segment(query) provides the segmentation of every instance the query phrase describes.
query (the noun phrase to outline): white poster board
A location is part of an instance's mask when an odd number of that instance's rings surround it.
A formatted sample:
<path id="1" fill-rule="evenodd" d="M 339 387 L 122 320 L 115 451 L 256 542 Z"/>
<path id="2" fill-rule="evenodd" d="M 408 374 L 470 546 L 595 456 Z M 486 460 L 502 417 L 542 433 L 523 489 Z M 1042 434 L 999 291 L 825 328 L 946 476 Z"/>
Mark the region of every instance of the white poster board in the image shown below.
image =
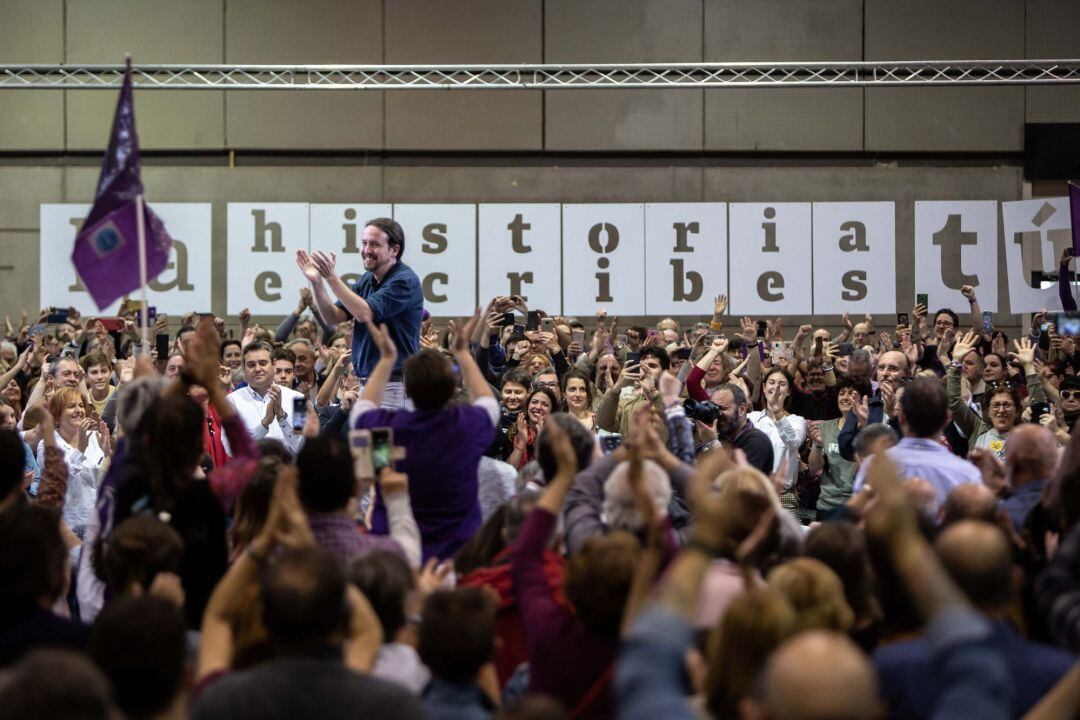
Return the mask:
<path id="1" fill-rule="evenodd" d="M 916 201 L 914 230 L 916 294 L 928 294 L 929 312 L 945 307 L 963 310 L 969 305 L 959 290 L 962 285 L 969 284 L 974 287 L 983 310 L 997 312 L 998 219 L 996 201 Z"/>
<path id="2" fill-rule="evenodd" d="M 1062 249 L 1072 246 L 1069 198 L 1067 197 L 1001 203 L 1007 266 L 1010 309 L 1013 313 L 1029 313 L 1043 309 L 1062 310 L 1056 282 L 1048 280 L 1045 288 L 1040 287 L 1043 283 L 1034 281 L 1031 273 L 1040 271 L 1044 273 L 1057 272 Z"/>
<path id="3" fill-rule="evenodd" d="M 361 254 L 362 236 L 367 220 L 383 217 L 393 217 L 391 204 L 332 204 L 312 203 L 309 207 L 310 240 L 309 245 L 312 252 L 319 250 L 329 253 L 335 253 L 337 257 L 337 271 L 350 286 L 365 273 Z M 297 282 L 304 282 L 297 267 L 295 278 Z"/>
<path id="4" fill-rule="evenodd" d="M 651 203 L 645 205 L 645 242 L 646 252 L 644 284 L 646 299 L 646 313 L 650 315 L 711 315 L 716 295 L 727 294 L 728 278 L 727 207 L 725 203 Z"/>
<path id="5" fill-rule="evenodd" d="M 160 217 L 173 241 L 167 266 L 160 275 L 148 283 L 148 303 L 160 313 L 177 315 L 192 311 L 207 312 L 211 310 L 211 203 L 153 203 L 150 208 Z M 76 235 L 90 209 L 91 204 L 41 204 L 40 209 L 40 242 L 39 247 L 40 307 L 53 306 L 63 308 L 74 306 L 88 316 L 115 316 L 121 301 L 117 301 L 100 312 L 77 276 L 71 257 Z M 130 296 L 139 301 L 140 296 L 137 289 Z"/>
<path id="6" fill-rule="evenodd" d="M 594 315 L 598 309 L 606 309 L 609 315 L 640 315 L 645 313 L 644 273 L 644 206 L 640 204 L 566 204 L 562 206 L 563 230 L 563 314 L 585 317 Z"/>
<path id="7" fill-rule="evenodd" d="M 731 313 L 740 315 L 812 314 L 811 268 L 812 256 L 811 203 L 731 203 L 729 207 L 729 259 L 731 270 Z"/>
<path id="8" fill-rule="evenodd" d="M 299 289 L 306 281 L 296 265 L 296 250 L 309 248 L 309 220 L 307 203 L 229 203 L 227 211 L 228 278 L 227 297 L 227 312 L 233 316 L 246 308 L 256 315 L 286 315 L 296 307 Z"/>
<path id="9" fill-rule="evenodd" d="M 479 293 L 478 304 L 483 306 L 495 296 L 522 295 L 530 308 L 538 308 L 554 314 L 561 312 L 561 278 L 562 256 L 560 220 L 560 205 L 556 203 L 539 204 L 479 204 Z"/>
<path id="10" fill-rule="evenodd" d="M 471 317 L 476 306 L 476 206 L 469 204 L 394 204 L 394 218 L 403 228 L 406 240 L 406 250 L 402 259 L 419 277 L 424 295 L 424 306 L 434 317 Z"/>
<path id="11" fill-rule="evenodd" d="M 895 207 L 893 202 L 813 203 L 813 248 L 814 314 L 837 314 L 892 313 L 896 311 Z"/>

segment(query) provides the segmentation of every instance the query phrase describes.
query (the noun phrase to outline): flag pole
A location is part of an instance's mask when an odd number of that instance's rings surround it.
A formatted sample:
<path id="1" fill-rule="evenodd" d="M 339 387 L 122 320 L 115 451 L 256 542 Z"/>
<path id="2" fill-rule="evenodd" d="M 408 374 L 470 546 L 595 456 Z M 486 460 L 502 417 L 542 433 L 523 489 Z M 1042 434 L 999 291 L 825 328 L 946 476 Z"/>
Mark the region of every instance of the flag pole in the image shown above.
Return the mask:
<path id="1" fill-rule="evenodd" d="M 147 272 L 147 256 L 144 209 L 144 199 L 142 193 L 136 195 L 137 229 L 137 234 L 142 311 L 140 315 L 140 324 L 141 340 L 144 351 L 148 353 L 148 312 L 149 308 L 147 287 L 148 283 Z"/>

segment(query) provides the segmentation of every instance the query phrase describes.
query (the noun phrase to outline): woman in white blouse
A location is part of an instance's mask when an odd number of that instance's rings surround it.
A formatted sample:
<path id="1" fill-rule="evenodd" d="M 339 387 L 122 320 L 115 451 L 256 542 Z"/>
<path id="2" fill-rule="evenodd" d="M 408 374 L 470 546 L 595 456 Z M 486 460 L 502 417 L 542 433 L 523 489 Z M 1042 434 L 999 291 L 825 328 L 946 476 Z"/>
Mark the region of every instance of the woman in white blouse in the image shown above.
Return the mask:
<path id="1" fill-rule="evenodd" d="M 773 368 L 765 375 L 762 394 L 765 402 L 765 409 L 747 414 L 755 428 L 767 434 L 774 446 L 774 475 L 787 459 L 787 467 L 784 476 L 776 479 L 782 506 L 798 518 L 798 501 L 795 490 L 795 483 L 799 469 L 799 449 L 807 436 L 807 425 L 804 418 L 790 413 L 792 379 L 786 371 L 780 368 Z"/>
<path id="2" fill-rule="evenodd" d="M 69 528 L 82 540 L 87 523 L 96 506 L 99 470 L 106 456 L 108 445 L 107 428 L 103 433 L 98 422 L 88 417 L 82 396 L 76 389 L 63 387 L 57 389 L 49 403 L 49 410 L 56 423 L 55 435 L 57 446 L 63 451 L 68 470 L 67 486 L 62 515 Z M 44 468 L 44 440 L 38 445 L 38 463 Z"/>

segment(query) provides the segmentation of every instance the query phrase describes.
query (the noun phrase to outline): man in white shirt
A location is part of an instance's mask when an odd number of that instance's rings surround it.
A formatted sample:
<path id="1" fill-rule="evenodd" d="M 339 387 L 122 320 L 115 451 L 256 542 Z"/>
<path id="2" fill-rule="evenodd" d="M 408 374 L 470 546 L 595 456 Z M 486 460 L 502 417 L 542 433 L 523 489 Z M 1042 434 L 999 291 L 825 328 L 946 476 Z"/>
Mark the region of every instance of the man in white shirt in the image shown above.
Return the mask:
<path id="1" fill-rule="evenodd" d="M 305 397 L 299 392 L 274 384 L 274 372 L 271 347 L 265 342 L 257 341 L 249 344 L 243 351 L 242 364 L 246 386 L 226 396 L 256 441 L 268 438 L 279 440 L 294 454 L 298 452 L 303 442 L 302 433 L 293 430 L 294 399 Z M 227 441 L 223 438 L 226 451 L 232 454 Z"/>

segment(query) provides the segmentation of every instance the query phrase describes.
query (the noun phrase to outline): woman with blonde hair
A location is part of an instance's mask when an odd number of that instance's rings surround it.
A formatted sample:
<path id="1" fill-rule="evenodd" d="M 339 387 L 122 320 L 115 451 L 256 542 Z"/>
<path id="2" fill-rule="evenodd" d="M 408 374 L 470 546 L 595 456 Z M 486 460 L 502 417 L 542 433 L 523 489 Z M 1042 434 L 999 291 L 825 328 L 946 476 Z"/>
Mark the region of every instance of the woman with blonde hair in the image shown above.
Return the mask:
<path id="1" fill-rule="evenodd" d="M 771 653 L 787 639 L 797 633 L 798 621 L 796 611 L 782 593 L 767 587 L 760 587 L 743 593 L 735 598 L 710 636 L 708 647 L 708 666 L 705 682 L 705 700 L 707 708 L 714 718 L 732 718 L 740 716 L 739 702 L 752 694 L 756 680 Z"/>
<path id="2" fill-rule="evenodd" d="M 807 557 L 799 557 L 776 567 L 768 574 L 767 585 L 784 596 L 794 608 L 797 618 L 798 631 L 815 630 L 830 630 L 841 633 L 848 633 L 854 624 L 854 615 L 845 597 L 843 584 L 835 572 L 821 561 Z"/>
<path id="3" fill-rule="evenodd" d="M 63 517 L 69 527 L 79 538 L 83 538 L 88 521 L 96 505 L 98 472 L 110 451 L 110 440 L 107 426 L 90 418 L 82 396 L 75 388 L 59 387 L 50 400 L 48 410 L 55 422 L 55 438 L 57 447 L 62 451 L 68 468 L 67 487 L 64 494 Z M 38 446 L 38 462 L 40 467 L 45 467 L 45 443 L 43 439 Z"/>

